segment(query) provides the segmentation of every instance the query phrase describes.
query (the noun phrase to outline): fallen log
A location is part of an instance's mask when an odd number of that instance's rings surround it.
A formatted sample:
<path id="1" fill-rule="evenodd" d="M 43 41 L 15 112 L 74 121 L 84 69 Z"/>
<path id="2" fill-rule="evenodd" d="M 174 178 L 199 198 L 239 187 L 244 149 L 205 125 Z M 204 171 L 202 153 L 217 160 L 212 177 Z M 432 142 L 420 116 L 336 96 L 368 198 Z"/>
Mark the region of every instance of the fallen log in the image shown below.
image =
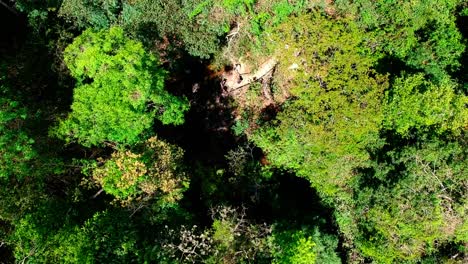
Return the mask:
<path id="1" fill-rule="evenodd" d="M 234 72 L 228 73 L 225 79 L 224 85 L 228 91 L 236 90 L 248 85 L 260 79 L 264 76 L 269 73 L 274 69 L 278 62 L 275 58 L 271 58 L 261 65 L 255 73 L 247 74 L 239 74 L 238 72 L 232 73 Z"/>

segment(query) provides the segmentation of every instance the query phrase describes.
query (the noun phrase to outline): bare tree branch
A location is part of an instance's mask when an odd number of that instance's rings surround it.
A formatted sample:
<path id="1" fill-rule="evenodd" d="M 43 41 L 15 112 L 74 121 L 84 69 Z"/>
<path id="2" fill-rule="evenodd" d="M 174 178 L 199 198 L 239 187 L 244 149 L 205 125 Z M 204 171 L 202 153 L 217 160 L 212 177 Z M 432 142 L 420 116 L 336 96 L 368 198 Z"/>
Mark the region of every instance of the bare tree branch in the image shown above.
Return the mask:
<path id="1" fill-rule="evenodd" d="M 1 0 L 0 1 L 0 5 L 4 6 L 5 8 L 16 16 L 18 16 L 19 15 L 17 11 L 13 8 L 8 5 Z"/>

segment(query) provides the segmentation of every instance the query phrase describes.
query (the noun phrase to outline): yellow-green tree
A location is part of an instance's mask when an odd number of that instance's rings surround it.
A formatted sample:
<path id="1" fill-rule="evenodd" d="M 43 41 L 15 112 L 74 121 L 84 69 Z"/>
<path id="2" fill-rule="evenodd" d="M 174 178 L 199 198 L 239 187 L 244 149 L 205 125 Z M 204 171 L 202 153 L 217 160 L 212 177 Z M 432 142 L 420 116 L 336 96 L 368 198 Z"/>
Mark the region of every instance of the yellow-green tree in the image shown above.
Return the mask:
<path id="1" fill-rule="evenodd" d="M 134 150 L 116 150 L 108 160 L 99 159 L 100 165 L 93 170 L 92 175 L 94 181 L 100 185 L 104 191 L 114 196 L 121 201 L 129 201 L 135 198 L 144 196 L 149 197 L 157 196 L 162 201 L 168 203 L 174 203 L 182 197 L 182 193 L 188 186 L 188 178 L 182 167 L 183 151 L 178 147 L 153 137 L 142 144 L 136 146 Z"/>
<path id="2" fill-rule="evenodd" d="M 291 98 L 282 106 L 282 110 L 274 121 L 257 131 L 253 138 L 254 142 L 265 151 L 273 165 L 294 170 L 297 174 L 310 180 L 313 186 L 326 197 L 331 197 L 340 191 L 354 174 L 352 169 L 365 165 L 369 158 L 366 149 L 377 141 L 379 128 L 382 120 L 381 101 L 386 83 L 385 77 L 375 73 L 371 68 L 374 61 L 364 48 L 365 36 L 352 21 L 344 20 L 334 21 L 318 15 L 305 15 L 296 18 L 292 18 L 276 29 L 272 36 L 272 46 L 280 63 L 279 78 L 283 85 L 289 87 Z"/>
<path id="3" fill-rule="evenodd" d="M 415 133 L 428 132 L 439 134 L 446 132 L 455 134 L 459 134 L 468 127 L 468 109 L 465 107 L 468 102 L 468 97 L 463 94 L 456 93 L 457 84 L 450 80 L 444 80 L 438 85 L 426 80 L 424 74 L 417 74 L 397 79 L 390 90 L 386 93 L 385 118 L 384 122 L 387 129 L 394 129 L 398 133 L 404 136 L 409 136 L 411 132 Z"/>

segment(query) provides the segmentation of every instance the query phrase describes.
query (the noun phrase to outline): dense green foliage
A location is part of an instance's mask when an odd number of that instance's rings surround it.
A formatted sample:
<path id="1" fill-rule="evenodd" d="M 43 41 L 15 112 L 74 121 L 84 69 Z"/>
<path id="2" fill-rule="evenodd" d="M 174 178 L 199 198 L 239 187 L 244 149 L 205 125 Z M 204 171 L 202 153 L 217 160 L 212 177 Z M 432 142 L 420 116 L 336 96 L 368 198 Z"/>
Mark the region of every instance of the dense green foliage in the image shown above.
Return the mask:
<path id="1" fill-rule="evenodd" d="M 459 64 L 458 59 L 464 49 L 461 41 L 461 35 L 456 26 L 454 13 L 457 6 L 463 2 L 459 0 L 446 0 L 442 1 L 432 0 L 422 0 L 412 1 L 394 0 L 378 2 L 367 0 L 351 1 L 338 1 L 338 8 L 355 16 L 360 26 L 371 31 L 376 37 L 376 41 L 373 45 L 381 47 L 390 54 L 404 61 L 408 66 L 418 69 L 422 69 L 438 79 L 444 77 L 446 70 L 454 70 Z"/>
<path id="2" fill-rule="evenodd" d="M 450 132 L 459 135 L 468 122 L 468 109 L 465 107 L 468 102 L 468 97 L 460 93 L 456 94 L 456 83 L 449 80 L 437 85 L 425 80 L 422 74 L 397 79 L 393 85 L 393 89 L 387 93 L 388 103 L 385 108 L 385 123 L 388 128 L 395 129 L 397 133 L 406 136 L 412 131 L 427 132 L 431 131 L 440 134 L 446 132 Z"/>
<path id="3" fill-rule="evenodd" d="M 369 179 L 363 179 L 357 199 L 358 209 L 357 215 L 362 235 L 360 246 L 363 253 L 383 263 L 390 263 L 400 259 L 416 260 L 424 254 L 437 251 L 436 244 L 451 241 L 463 241 L 462 234 L 466 233 L 466 208 L 467 204 L 466 183 L 467 168 L 466 159 L 466 150 L 461 143 L 453 142 L 443 142 L 435 140 L 426 140 L 411 146 L 406 146 L 396 150 L 388 151 L 375 166 L 375 174 L 371 176 L 376 183 L 369 186 Z M 391 160 L 391 163 L 383 163 L 382 160 Z"/>
<path id="4" fill-rule="evenodd" d="M 15 241 L 16 245 L 15 250 L 15 257 L 19 260 L 26 260 L 30 263 L 98 263 L 105 262 L 110 259 L 118 263 L 129 263 L 138 260 L 138 251 L 134 248 L 137 240 L 134 228 L 127 220 L 125 215 L 106 211 L 97 213 L 80 226 L 61 221 L 58 215 L 54 218 L 53 214 L 61 211 L 50 212 L 44 211 L 25 216 L 17 225 L 14 233 L 11 238 Z"/>
<path id="5" fill-rule="evenodd" d="M 65 51 L 64 59 L 72 75 L 77 81 L 77 86 L 74 91 L 74 97 L 71 114 L 59 124 L 54 133 L 70 141 L 75 140 L 86 146 L 101 144 L 107 142 L 130 144 L 136 143 L 140 135 L 152 125 L 154 116 L 161 120 L 163 124 L 183 124 L 183 115 L 188 107 L 187 102 L 171 95 L 164 88 L 164 71 L 157 68 L 155 59 L 152 55 L 147 54 L 140 43 L 126 39 L 121 28 L 114 27 L 107 31 L 96 32 L 88 30 L 78 37 L 74 41 Z"/>
<path id="6" fill-rule="evenodd" d="M 1 107 L 0 112 L 0 146 L 1 150 L 0 167 L 0 179 L 7 179 L 13 177 L 22 178 L 30 173 L 31 160 L 37 155 L 32 146 L 34 140 L 28 136 L 24 129 L 24 123 L 27 116 L 26 110 L 19 106 L 19 102 L 13 100 L 9 100 L 1 97 L 0 102 Z"/>
<path id="7" fill-rule="evenodd" d="M 359 166 L 364 166 L 369 157 L 366 149 L 377 141 L 380 122 L 382 121 L 381 100 L 385 86 L 385 78 L 376 74 L 370 69 L 373 57 L 365 56 L 362 36 L 351 21 L 334 21 L 318 16 L 306 16 L 293 18 L 277 29 L 272 45 L 278 50 L 278 57 L 282 65 L 280 71 L 291 87 L 290 92 L 294 99 L 286 104 L 273 123 L 258 131 L 253 138 L 255 143 L 267 153 L 269 159 L 277 166 L 295 170 L 300 176 L 307 177 L 319 191 L 328 196 L 333 196 L 347 181 L 353 174 L 352 170 Z M 291 70 L 290 65 L 297 65 L 297 69 Z"/>
<path id="8" fill-rule="evenodd" d="M 332 236 L 320 234 L 317 228 L 314 231 L 306 230 L 307 232 L 300 230 L 275 232 L 271 237 L 271 241 L 273 244 L 273 255 L 274 257 L 272 263 L 286 263 L 284 264 L 301 263 L 341 263 L 341 262 L 335 251 L 337 244 L 337 240 Z"/>
<path id="9" fill-rule="evenodd" d="M 78 28 L 84 28 L 105 29 L 114 25 L 118 25 L 131 30 L 131 34 L 134 35 L 146 43 L 155 41 L 153 37 L 160 39 L 170 39 L 171 45 L 181 46 L 175 42 L 181 41 L 182 47 L 192 55 L 207 58 L 212 54 L 217 51 L 219 42 L 218 38 L 225 32 L 226 28 L 225 21 L 219 21 L 221 25 L 214 23 L 206 23 L 208 13 L 202 9 L 208 5 L 210 1 L 195 0 L 193 1 L 173 1 L 167 0 L 155 2 L 146 0 L 138 1 L 117 0 L 107 1 L 97 1 L 65 0 L 61 6 L 59 14 Z"/>
<path id="10" fill-rule="evenodd" d="M 468 2 L 461 0 L 337 0 L 333 1 L 279 0 L 46 0 L 1 1 L 0 16 L 9 22 L 0 34 L 0 263 L 167 263 L 233 264 L 238 263 L 316 264 L 350 263 L 466 263 L 468 258 L 468 63 Z"/>
<path id="11" fill-rule="evenodd" d="M 105 29 L 110 27 L 110 26 L 118 21 L 120 13 L 122 9 L 122 4 L 120 0 L 101 1 L 64 0 L 60 7 L 60 15 L 64 17 L 67 20 L 73 23 L 78 27 L 83 28 L 91 27 L 95 29 Z"/>

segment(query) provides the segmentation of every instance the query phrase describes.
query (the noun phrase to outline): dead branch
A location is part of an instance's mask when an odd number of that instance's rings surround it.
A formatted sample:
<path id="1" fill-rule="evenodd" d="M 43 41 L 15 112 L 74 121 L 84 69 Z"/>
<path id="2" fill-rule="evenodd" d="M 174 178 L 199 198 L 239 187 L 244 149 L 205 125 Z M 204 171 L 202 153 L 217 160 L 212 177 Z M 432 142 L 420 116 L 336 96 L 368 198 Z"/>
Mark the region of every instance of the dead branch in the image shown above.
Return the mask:
<path id="1" fill-rule="evenodd" d="M 18 12 L 13 8 L 8 5 L 1 0 L 0 1 L 0 5 L 4 6 L 7 10 L 16 16 L 18 16 Z"/>
<path id="2" fill-rule="evenodd" d="M 234 78 L 226 80 L 225 85 L 230 91 L 236 90 L 248 85 L 260 79 L 270 72 L 274 69 L 278 62 L 275 58 L 271 58 L 264 63 L 263 63 L 255 73 L 251 74 L 246 74 L 239 76 L 242 77 L 242 78 L 240 82 L 238 80 L 234 80 Z"/>

